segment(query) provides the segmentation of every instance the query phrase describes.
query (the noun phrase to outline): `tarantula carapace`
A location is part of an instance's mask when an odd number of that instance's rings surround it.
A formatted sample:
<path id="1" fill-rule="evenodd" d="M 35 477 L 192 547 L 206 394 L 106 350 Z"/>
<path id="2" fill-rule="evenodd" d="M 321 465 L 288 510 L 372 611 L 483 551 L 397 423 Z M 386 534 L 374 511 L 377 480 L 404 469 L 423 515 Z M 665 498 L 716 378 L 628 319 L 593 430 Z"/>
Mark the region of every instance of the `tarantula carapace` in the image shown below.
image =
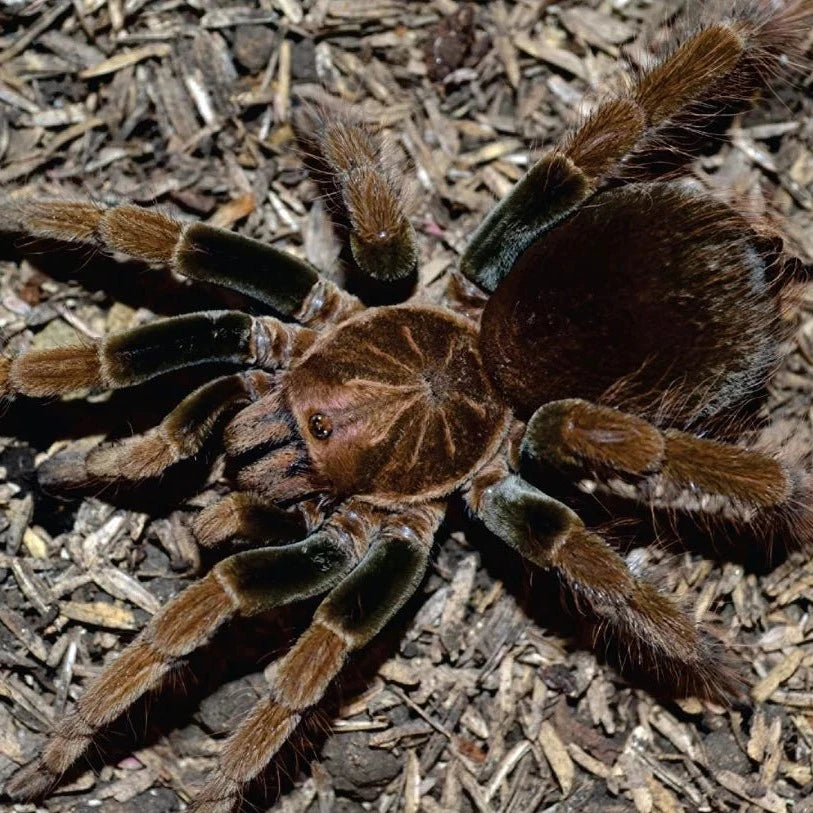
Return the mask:
<path id="1" fill-rule="evenodd" d="M 370 307 L 324 278 L 307 263 L 260 243 L 204 224 L 178 222 L 156 211 L 49 200 L 8 201 L 0 211 L 7 225 L 35 236 L 82 242 L 170 266 L 182 275 L 240 291 L 285 319 L 226 310 L 167 318 L 87 345 L 23 352 L 0 366 L 0 389 L 5 395 L 54 396 L 80 388 L 126 388 L 170 370 L 211 361 L 232 362 L 249 369 L 205 383 L 147 434 L 98 447 L 68 466 L 54 458 L 44 472 L 52 482 L 78 476 L 97 481 L 144 480 L 195 454 L 220 427 L 237 490 L 198 514 L 197 540 L 209 548 L 238 538 L 259 544 L 223 559 L 155 615 L 149 625 L 91 685 L 56 729 L 39 759 L 13 778 L 7 790 L 15 798 L 43 796 L 88 747 L 93 737 L 227 621 L 326 593 L 308 630 L 277 665 L 267 695 L 224 743 L 219 766 L 200 793 L 195 810 L 229 811 L 337 674 L 347 655 L 374 637 L 420 584 L 448 497 L 457 491 L 487 528 L 529 560 L 556 573 L 565 591 L 639 660 L 673 672 L 677 690 L 725 701 L 738 694 L 738 678 L 722 663 L 705 633 L 668 598 L 631 571 L 596 528 L 587 527 L 571 508 L 531 485 L 533 463 L 602 483 L 621 480 L 634 500 L 666 509 L 683 510 L 806 544 L 812 536 L 810 472 L 778 451 L 732 444 L 721 420 L 767 382 L 786 334 L 779 303 L 788 281 L 799 276 L 799 264 L 782 255 L 781 242 L 759 224 L 707 194 L 676 180 L 693 155 L 708 143 L 800 47 L 813 19 L 812 1 L 738 4 L 729 19 L 702 27 L 621 95 L 602 104 L 566 141 L 537 161 L 476 231 L 461 261 L 457 301 Z M 417 241 L 402 206 L 397 181 L 372 131 L 346 117 L 320 119 L 306 136 L 329 169 L 349 221 L 352 251 L 361 272 L 386 281 L 414 272 Z M 278 545 L 280 524 L 296 514 L 305 529 L 302 540 Z"/>

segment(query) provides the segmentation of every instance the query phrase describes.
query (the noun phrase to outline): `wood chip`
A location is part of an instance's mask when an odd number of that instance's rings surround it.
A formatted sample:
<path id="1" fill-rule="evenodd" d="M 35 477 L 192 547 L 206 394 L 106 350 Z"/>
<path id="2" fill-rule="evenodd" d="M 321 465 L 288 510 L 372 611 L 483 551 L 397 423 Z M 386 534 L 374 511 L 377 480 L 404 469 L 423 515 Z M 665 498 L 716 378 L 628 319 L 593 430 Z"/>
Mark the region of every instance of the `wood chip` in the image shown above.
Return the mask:
<path id="1" fill-rule="evenodd" d="M 162 58 L 168 56 L 172 52 L 172 48 L 169 44 L 161 43 L 156 43 L 118 54 L 96 65 L 90 67 L 80 72 L 78 76 L 82 79 L 93 78 L 116 72 L 130 66 L 151 58 Z"/>
<path id="2" fill-rule="evenodd" d="M 634 29 L 628 24 L 608 14 L 585 7 L 578 7 L 565 10 L 561 12 L 560 17 L 564 25 L 578 38 L 596 47 L 605 48 L 629 41 L 634 35 Z"/>
<path id="3" fill-rule="evenodd" d="M 788 813 L 788 803 L 773 791 L 761 786 L 745 777 L 740 776 L 731 771 L 724 770 L 716 773 L 715 777 L 720 785 L 743 799 L 770 813 Z"/>
<path id="4" fill-rule="evenodd" d="M 800 650 L 794 650 L 771 670 L 768 674 L 753 687 L 752 694 L 754 700 L 761 703 L 769 699 L 778 688 L 796 672 L 804 657 L 804 652 Z"/>
<path id="5" fill-rule="evenodd" d="M 88 625 L 113 629 L 128 630 L 134 630 L 138 628 L 135 617 L 131 611 L 106 602 L 88 602 L 64 601 L 59 604 L 60 613 L 68 618 Z"/>
<path id="6" fill-rule="evenodd" d="M 235 224 L 252 213 L 255 209 L 257 204 L 254 194 L 248 193 L 237 198 L 223 205 L 206 221 L 211 225 L 223 228 L 230 228 Z"/>
<path id="7" fill-rule="evenodd" d="M 91 571 L 91 578 L 99 587 L 113 597 L 130 602 L 152 614 L 157 613 L 162 604 L 150 592 L 131 576 L 121 570 L 110 567 L 103 567 Z"/>
<path id="8" fill-rule="evenodd" d="M 574 743 L 569 743 L 567 746 L 568 751 L 574 762 L 587 771 L 603 779 L 607 779 L 610 776 L 611 770 L 608 766 L 591 756 L 579 746 Z"/>
<path id="9" fill-rule="evenodd" d="M 43 662 L 48 659 L 48 649 L 43 639 L 32 630 L 26 623 L 23 617 L 9 608 L 0 607 L 0 620 L 34 657 Z"/>
<path id="10" fill-rule="evenodd" d="M 404 773 L 404 813 L 417 813 L 420 809 L 420 786 L 421 782 L 420 763 L 414 751 L 410 750 L 407 754 L 406 765 Z"/>
<path id="11" fill-rule="evenodd" d="M 583 62 L 571 51 L 551 46 L 533 39 L 525 32 L 518 32 L 515 38 L 515 43 L 517 48 L 536 59 L 547 63 L 570 73 L 588 82 L 589 76 Z"/>
<path id="12" fill-rule="evenodd" d="M 540 728 L 539 741 L 543 752 L 560 786 L 565 797 L 569 796 L 572 790 L 575 776 L 575 769 L 570 754 L 554 728 L 549 722 L 544 722 Z"/>

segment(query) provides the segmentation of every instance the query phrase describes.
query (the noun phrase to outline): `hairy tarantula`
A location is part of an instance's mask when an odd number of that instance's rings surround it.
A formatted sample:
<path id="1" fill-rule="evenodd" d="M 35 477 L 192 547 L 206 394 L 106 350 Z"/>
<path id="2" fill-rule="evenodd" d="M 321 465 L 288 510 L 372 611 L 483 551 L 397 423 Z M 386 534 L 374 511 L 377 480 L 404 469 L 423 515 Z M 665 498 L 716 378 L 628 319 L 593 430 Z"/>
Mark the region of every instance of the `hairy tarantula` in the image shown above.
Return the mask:
<path id="1" fill-rule="evenodd" d="M 210 813 L 230 810 L 338 674 L 347 656 L 377 634 L 420 584 L 448 497 L 457 491 L 485 527 L 533 563 L 553 570 L 573 599 L 644 662 L 647 653 L 679 675 L 679 690 L 726 702 L 738 694 L 739 680 L 719 659 L 708 637 L 677 605 L 631 571 L 597 529 L 587 527 L 571 508 L 531 485 L 533 465 L 545 464 L 575 478 L 625 482 L 627 495 L 644 504 L 707 516 L 803 544 L 813 537 L 811 473 L 797 462 L 731 443 L 721 421 L 764 384 L 781 354 L 780 296 L 799 269 L 774 236 L 729 206 L 676 180 L 694 155 L 746 107 L 800 45 L 813 19 L 813 0 L 739 4 L 729 18 L 692 34 L 626 92 L 604 103 L 565 141 L 536 162 L 475 232 L 459 264 L 466 302 L 367 307 L 305 262 L 268 245 L 201 223 L 180 223 L 152 209 L 47 200 L 9 201 L 0 208 L 4 224 L 35 236 L 80 242 L 169 266 L 183 276 L 237 290 L 283 318 L 214 310 L 168 318 L 82 346 L 30 351 L 0 361 L 0 394 L 51 397 L 81 388 L 128 388 L 167 371 L 208 362 L 232 362 L 248 369 L 210 381 L 186 397 L 158 426 L 142 435 L 95 447 L 78 464 L 88 481 L 143 480 L 195 455 L 219 428 L 238 490 L 198 514 L 195 530 L 199 544 L 210 548 L 238 538 L 266 545 L 229 555 L 165 606 L 59 723 L 40 757 L 13 777 L 6 790 L 14 798 L 41 798 L 86 750 L 97 732 L 121 714 L 226 622 L 325 593 L 310 626 L 277 665 L 268 693 L 224 743 L 218 769 L 207 781 L 193 809 Z M 416 238 L 374 133 L 348 117 L 319 120 L 308 137 L 333 176 L 349 218 L 352 255 L 362 273 L 387 283 L 413 274 L 418 254 Z M 306 529 L 300 541 L 278 545 L 280 522 L 295 514 Z M 50 465 L 52 481 L 65 476 L 58 462 Z"/>

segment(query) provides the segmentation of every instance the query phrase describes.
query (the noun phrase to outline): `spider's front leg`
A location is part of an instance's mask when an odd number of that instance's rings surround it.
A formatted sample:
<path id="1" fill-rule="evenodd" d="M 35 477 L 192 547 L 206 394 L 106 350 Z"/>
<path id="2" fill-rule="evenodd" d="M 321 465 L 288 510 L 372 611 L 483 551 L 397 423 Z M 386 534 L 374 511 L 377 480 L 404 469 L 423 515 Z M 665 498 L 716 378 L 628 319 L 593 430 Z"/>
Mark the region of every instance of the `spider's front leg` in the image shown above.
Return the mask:
<path id="1" fill-rule="evenodd" d="M 415 271 L 419 257 L 419 248 L 415 231 L 408 217 L 410 195 L 404 187 L 404 182 L 379 134 L 372 127 L 350 117 L 346 111 L 337 114 L 321 113 L 312 108 L 301 108 L 295 119 L 298 138 L 308 150 L 317 180 L 327 187 L 328 200 L 340 203 L 339 214 L 346 216 L 349 227 L 349 242 L 354 261 L 363 274 L 375 280 L 389 282 L 405 278 Z"/>
<path id="2" fill-rule="evenodd" d="M 407 601 L 423 578 L 434 536 L 444 514 L 443 504 L 426 504 L 385 516 L 361 562 L 328 594 L 317 610 L 312 624 L 278 665 L 271 681 L 269 698 L 259 702 L 224 744 L 219 768 L 203 789 L 192 809 L 197 813 L 231 813 L 245 786 L 261 772 L 298 724 L 304 712 L 321 699 L 330 683 L 342 667 L 348 654 L 369 642 Z"/>
<path id="3" fill-rule="evenodd" d="M 369 507 L 348 502 L 318 530 L 302 541 L 287 545 L 241 552 L 219 562 L 206 577 L 188 587 L 159 612 L 124 652 L 95 679 L 65 718 L 58 723 L 40 758 L 16 774 L 7 785 L 6 792 L 16 799 L 35 799 L 47 794 L 60 778 L 86 750 L 97 732 L 125 712 L 139 697 L 158 686 L 165 675 L 179 666 L 184 657 L 210 640 L 219 627 L 235 616 L 251 616 L 291 602 L 322 594 L 339 583 L 357 561 L 359 548 L 365 546 L 379 525 Z"/>
<path id="4" fill-rule="evenodd" d="M 341 320 L 361 308 L 359 300 L 325 278 L 308 262 L 260 241 L 203 223 L 183 223 L 158 211 L 131 205 L 104 207 L 93 203 L 35 199 L 0 202 L 0 231 L 17 230 L 36 237 L 86 244 L 117 252 L 151 263 L 165 264 L 185 277 L 225 287 L 257 300 L 277 313 L 314 327 Z"/>
<path id="5" fill-rule="evenodd" d="M 223 417 L 241 406 L 256 400 L 270 391 L 274 377 L 257 369 L 218 378 L 201 386 L 189 395 L 156 426 L 142 434 L 103 444 L 81 454 L 70 451 L 56 454 L 38 468 L 38 480 L 42 486 L 82 486 L 96 480 L 141 480 L 157 476 L 176 463 L 191 458 L 199 452 Z"/>
<path id="6" fill-rule="evenodd" d="M 809 544 L 813 538 L 813 476 L 802 467 L 785 464 L 767 454 L 671 429 L 661 430 L 641 418 L 610 408 L 575 399 L 547 403 L 535 412 L 528 424 L 522 444 L 522 453 L 527 462 L 542 461 L 564 471 L 586 472 L 604 479 L 618 475 L 634 485 L 637 500 L 659 508 L 693 510 L 709 516 L 715 510 L 730 522 L 755 527 L 771 537 L 779 533 L 799 544 Z"/>
<path id="7" fill-rule="evenodd" d="M 203 363 L 224 362 L 274 369 L 285 367 L 312 343 L 316 335 L 313 330 L 283 323 L 271 317 L 253 317 L 237 311 L 210 311 L 164 319 L 87 344 L 28 351 L 10 359 L 0 357 L 0 395 L 13 396 L 19 394 L 35 397 L 51 397 L 71 392 L 81 388 L 116 389 L 136 385 L 164 373 Z"/>
<path id="8" fill-rule="evenodd" d="M 474 480 L 466 495 L 469 506 L 490 530 L 531 562 L 555 572 L 575 603 L 603 626 L 625 649 L 632 663 L 648 668 L 653 666 L 671 679 L 676 692 L 698 695 L 708 699 L 727 702 L 741 693 L 740 681 L 720 660 L 711 639 L 668 598 L 647 582 L 632 573 L 621 558 L 598 533 L 587 528 L 571 509 L 535 488 L 518 476 L 509 473 L 504 460 L 498 460 L 482 471 Z"/>

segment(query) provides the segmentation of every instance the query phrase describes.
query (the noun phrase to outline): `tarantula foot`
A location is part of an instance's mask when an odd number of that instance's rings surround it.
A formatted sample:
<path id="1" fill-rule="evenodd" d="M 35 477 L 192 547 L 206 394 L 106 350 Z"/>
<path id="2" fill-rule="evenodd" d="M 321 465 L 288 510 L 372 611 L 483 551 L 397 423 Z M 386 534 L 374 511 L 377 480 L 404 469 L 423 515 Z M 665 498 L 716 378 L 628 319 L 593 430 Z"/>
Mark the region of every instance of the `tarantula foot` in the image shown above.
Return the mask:
<path id="1" fill-rule="evenodd" d="M 190 813 L 233 813 L 240 801 L 241 795 L 239 785 L 226 777 L 216 774 L 204 787 L 189 807 Z"/>
<path id="2" fill-rule="evenodd" d="M 29 802 L 41 799 L 49 795 L 58 782 L 58 778 L 47 768 L 41 759 L 36 759 L 13 774 L 5 786 L 5 792 L 12 800 L 20 802 Z"/>
<path id="3" fill-rule="evenodd" d="M 748 685 L 740 674 L 728 664 L 717 659 L 707 664 L 700 665 L 693 674 L 687 677 L 687 690 L 685 694 L 693 694 L 708 702 L 726 707 L 747 703 L 747 695 Z"/>
<path id="4" fill-rule="evenodd" d="M 88 451 L 70 448 L 55 454 L 41 463 L 37 470 L 37 476 L 40 486 L 49 490 L 75 490 L 84 488 L 90 485 L 94 479 L 88 471 L 87 466 Z"/>
<path id="5" fill-rule="evenodd" d="M 640 664 L 655 682 L 652 687 L 655 693 L 674 698 L 695 698 L 709 704 L 725 708 L 742 707 L 748 703 L 749 686 L 737 665 L 723 650 L 723 645 L 706 630 L 698 628 L 692 654 L 681 653 L 679 643 L 670 651 L 641 651 Z"/>

